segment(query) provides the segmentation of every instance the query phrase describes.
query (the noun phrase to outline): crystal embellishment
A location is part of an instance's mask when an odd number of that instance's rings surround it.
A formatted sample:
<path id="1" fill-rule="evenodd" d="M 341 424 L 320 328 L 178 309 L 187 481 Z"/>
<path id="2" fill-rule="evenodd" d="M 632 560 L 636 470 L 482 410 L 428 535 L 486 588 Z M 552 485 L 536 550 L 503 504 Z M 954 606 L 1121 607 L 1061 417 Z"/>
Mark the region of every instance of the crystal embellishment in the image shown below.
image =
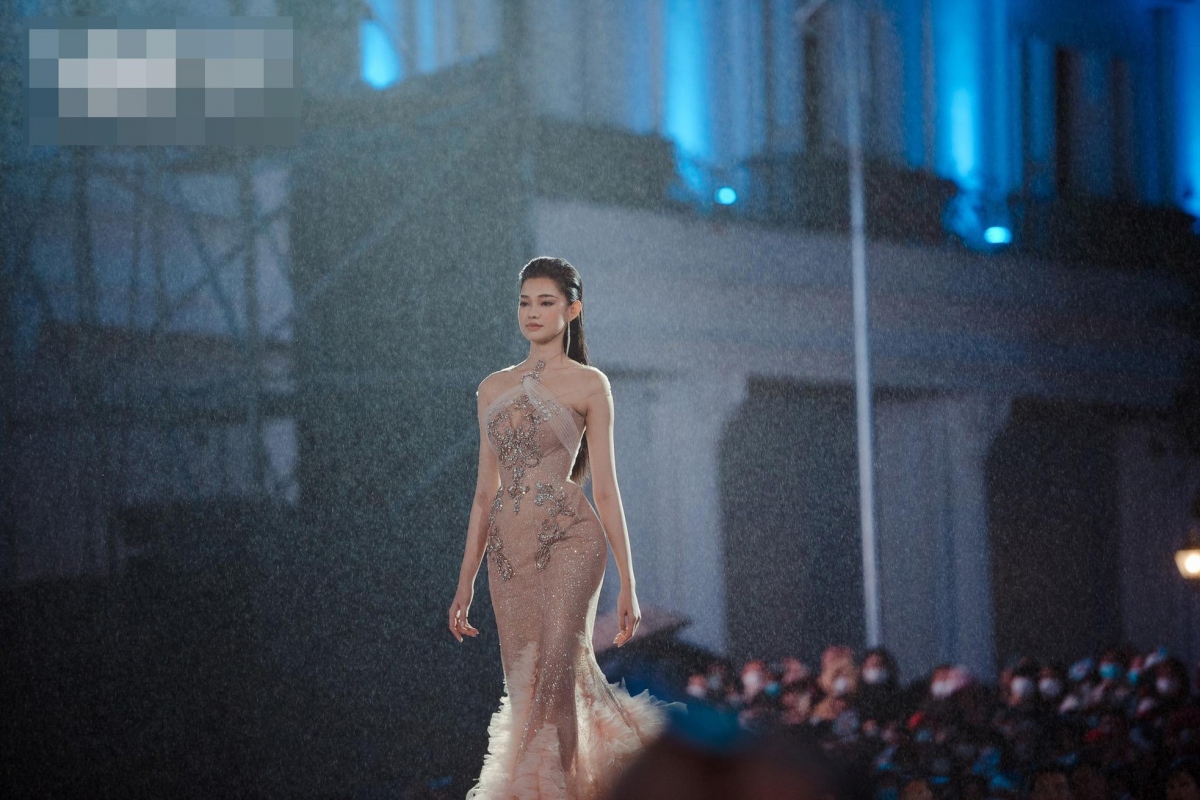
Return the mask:
<path id="1" fill-rule="evenodd" d="M 568 536 L 567 531 L 559 526 L 559 517 L 574 516 L 576 512 L 566 507 L 566 491 L 561 489 L 556 492 L 552 483 L 537 482 L 537 493 L 534 504 L 547 506 L 547 518 L 542 521 L 541 530 L 538 534 L 539 545 L 536 554 L 535 561 L 537 569 L 542 570 L 547 566 L 552 546 Z"/>
<path id="2" fill-rule="evenodd" d="M 538 412 L 546 413 L 543 409 L 535 407 L 528 393 L 523 391 L 515 400 L 488 420 L 487 428 L 497 450 L 500 464 L 513 472 L 507 492 L 514 500 L 513 509 L 514 514 L 519 513 L 520 499 L 530 488 L 523 483 L 526 469 L 539 465 L 542 455 L 538 442 L 539 426 L 543 418 Z M 540 380 L 540 371 L 545 365 L 544 360 L 539 360 L 534 371 L 525 374 Z M 528 424 L 513 425 L 513 412 L 518 413 Z M 508 421 L 506 430 L 501 430 L 501 421 Z"/>
<path id="3" fill-rule="evenodd" d="M 521 498 L 531 490 L 524 482 L 526 470 L 536 467 L 543 457 L 538 441 L 540 423 L 551 419 L 553 409 L 529 392 L 521 392 L 504 408 L 495 412 L 487 422 L 488 434 L 497 452 L 500 465 L 511 472 L 510 484 L 506 487 L 502 484 L 496 493 L 489 518 L 486 548 L 499 575 L 504 580 L 509 580 L 514 573 L 513 567 L 502 551 L 502 542 L 496 523 L 496 514 L 502 508 L 503 496 L 507 493 L 513 500 L 513 513 L 519 513 Z M 548 565 L 552 547 L 570 535 L 560 523 L 566 518 L 576 516 L 576 512 L 568 506 L 567 492 L 549 482 L 536 481 L 535 504 L 546 509 L 547 515 L 541 522 L 535 559 L 536 568 L 541 571 Z M 538 360 L 534 370 L 522 374 L 522 380 L 528 376 L 540 382 L 540 373 L 545 365 L 544 360 Z M 519 424 L 513 425 L 515 415 Z"/>
<path id="4" fill-rule="evenodd" d="M 502 551 L 503 544 L 496 527 L 495 522 L 496 512 L 502 508 L 503 486 L 497 490 L 491 506 L 489 517 L 487 533 L 487 550 L 491 555 L 493 563 L 498 573 L 503 580 L 509 580 L 513 574 L 513 569 L 509 561 Z"/>

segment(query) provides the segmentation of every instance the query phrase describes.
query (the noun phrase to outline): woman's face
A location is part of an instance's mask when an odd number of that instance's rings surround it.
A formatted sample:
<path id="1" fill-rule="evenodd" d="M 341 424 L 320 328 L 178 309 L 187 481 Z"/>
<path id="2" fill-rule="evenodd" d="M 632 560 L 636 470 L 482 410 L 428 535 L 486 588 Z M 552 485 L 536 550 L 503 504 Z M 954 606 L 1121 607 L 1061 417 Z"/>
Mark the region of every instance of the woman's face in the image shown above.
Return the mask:
<path id="1" fill-rule="evenodd" d="M 1200 796 L 1200 789 L 1187 771 L 1183 770 L 1178 770 L 1169 777 L 1165 787 L 1165 794 L 1166 800 L 1197 800 Z"/>
<path id="2" fill-rule="evenodd" d="M 544 343 L 563 336 L 563 332 L 570 320 L 578 315 L 578 307 L 582 305 L 577 301 L 569 305 L 554 281 L 545 277 L 534 277 L 526 280 L 521 287 L 519 299 L 519 321 L 523 335 L 533 343 Z"/>

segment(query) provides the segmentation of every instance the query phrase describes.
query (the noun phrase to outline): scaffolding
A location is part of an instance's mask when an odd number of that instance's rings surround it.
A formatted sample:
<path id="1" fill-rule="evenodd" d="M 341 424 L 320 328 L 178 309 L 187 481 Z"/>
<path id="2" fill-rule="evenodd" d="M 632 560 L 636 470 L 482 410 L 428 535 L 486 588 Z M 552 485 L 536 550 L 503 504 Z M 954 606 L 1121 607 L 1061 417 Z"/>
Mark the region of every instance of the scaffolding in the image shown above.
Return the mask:
<path id="1" fill-rule="evenodd" d="M 520 103 L 503 50 L 499 56 L 485 56 L 405 83 L 383 101 L 333 82 L 319 86 L 304 142 L 298 147 L 29 147 L 25 145 L 20 55 L 4 60 L 4 144 L 0 164 L 4 269 L 0 289 L 3 329 L 2 452 L 5 535 L 4 585 L 11 587 L 31 579 L 113 573 L 130 552 L 113 527 L 114 516 L 138 503 L 175 503 L 230 497 L 294 506 L 299 504 L 296 334 L 311 309 L 355 266 L 411 221 L 412 206 L 384 209 L 361 234 L 297 285 L 292 253 L 293 175 L 334 152 L 360 151 L 400 137 L 414 156 L 435 164 L 447 130 L 468 130 L 462 118 L 486 105 L 515 113 Z M 278 13 L 321 18 L 355 31 L 359 5 L 278 2 Z M 20 54 L 23 22 L 10 5 L 3 21 L 9 54 Z M 314 378 L 323 384 L 361 384 L 367 376 L 324 369 Z M 410 502 L 443 466 L 435 465 L 401 494 L 400 507 Z M 102 10 L 96 3 L 72 3 L 49 10 L 94 16 Z M 403 125 L 379 123 L 398 108 L 403 108 Z M 502 39 L 522 35 L 504 15 Z M 338 115 L 374 109 L 350 125 Z M 347 41 L 326 44 L 343 61 Z M 451 459 L 472 442 L 463 441 L 445 456 Z M 233 0 L 230 13 L 242 13 L 244 4 Z"/>

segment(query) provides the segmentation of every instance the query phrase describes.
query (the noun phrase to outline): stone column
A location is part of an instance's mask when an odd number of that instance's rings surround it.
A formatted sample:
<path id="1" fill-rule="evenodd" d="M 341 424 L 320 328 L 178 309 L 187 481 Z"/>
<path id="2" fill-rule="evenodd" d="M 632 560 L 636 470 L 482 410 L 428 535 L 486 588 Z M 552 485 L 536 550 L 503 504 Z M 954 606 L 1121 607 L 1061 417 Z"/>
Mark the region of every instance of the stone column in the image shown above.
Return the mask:
<path id="1" fill-rule="evenodd" d="M 728 419 L 746 396 L 746 379 L 741 375 L 710 372 L 615 383 L 618 473 L 630 534 L 639 602 L 682 614 L 692 620 L 680 638 L 720 653 L 726 649 L 724 552 L 720 510 L 718 448 Z M 606 586 L 605 596 L 615 598 L 614 588 Z"/>
<path id="2" fill-rule="evenodd" d="M 1179 573 L 1174 559 L 1176 550 L 1184 545 L 1189 524 L 1189 505 L 1194 493 L 1200 490 L 1200 461 L 1181 447 L 1167 426 L 1140 423 L 1122 426 L 1117 435 L 1117 456 L 1119 460 L 1120 566 L 1120 600 L 1123 639 L 1144 652 L 1163 644 L 1190 664 L 1200 657 L 1200 599 Z"/>
<path id="3" fill-rule="evenodd" d="M 881 598 L 883 607 L 883 640 L 896 656 L 905 679 L 916 677 L 943 660 L 968 665 L 980 678 L 993 679 L 996 673 L 986 486 L 986 459 L 990 445 L 1008 418 L 1010 399 L 979 395 L 966 395 L 879 403 L 876 413 L 878 448 L 877 459 Z"/>

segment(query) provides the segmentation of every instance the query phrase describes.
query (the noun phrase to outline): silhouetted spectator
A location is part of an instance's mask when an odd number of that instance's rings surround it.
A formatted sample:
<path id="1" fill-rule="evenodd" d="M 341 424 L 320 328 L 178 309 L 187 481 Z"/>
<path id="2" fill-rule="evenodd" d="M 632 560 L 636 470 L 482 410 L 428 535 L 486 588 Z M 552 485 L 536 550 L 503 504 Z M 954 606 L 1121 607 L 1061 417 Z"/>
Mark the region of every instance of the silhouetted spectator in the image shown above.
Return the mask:
<path id="1" fill-rule="evenodd" d="M 898 667 L 892 654 L 884 648 L 868 650 L 864 657 L 860 674 L 861 679 L 856 700 L 857 709 L 865 732 L 875 736 L 879 728 L 894 720 L 901 718 L 905 710 L 902 704 L 903 699 L 899 687 Z"/>
<path id="2" fill-rule="evenodd" d="M 1032 774 L 1029 783 L 1029 791 L 1027 797 L 1031 800 L 1072 800 L 1067 773 L 1059 766 L 1045 766 L 1035 770 Z"/>
<path id="3" fill-rule="evenodd" d="M 1166 800 L 1200 800 L 1200 761 L 1192 757 L 1185 757 L 1175 760 L 1167 769 L 1163 795 Z"/>

